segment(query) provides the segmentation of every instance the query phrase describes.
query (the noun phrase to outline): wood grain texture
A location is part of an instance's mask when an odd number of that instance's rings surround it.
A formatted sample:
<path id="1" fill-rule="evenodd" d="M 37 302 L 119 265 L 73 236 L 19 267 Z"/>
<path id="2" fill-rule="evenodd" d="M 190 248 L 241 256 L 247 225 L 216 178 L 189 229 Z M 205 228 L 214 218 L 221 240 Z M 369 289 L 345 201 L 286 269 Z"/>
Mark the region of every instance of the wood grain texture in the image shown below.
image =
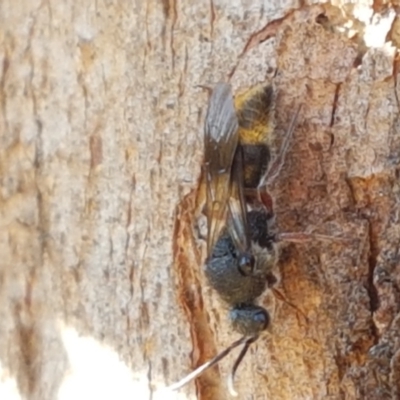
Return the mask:
<path id="1" fill-rule="evenodd" d="M 224 381 L 235 357 L 228 356 L 218 367 L 175 394 L 163 391 L 165 386 L 174 382 L 238 338 L 228 324 L 226 307 L 207 285 L 201 270 L 205 252 L 198 184 L 202 159 L 202 139 L 207 93 L 198 87 L 230 78 L 235 91 L 271 79 L 275 90 L 275 152 L 299 103 L 302 108 L 290 150 L 278 179 L 270 188 L 280 231 L 307 231 L 345 237 L 349 240 L 284 245 L 276 271 L 280 291 L 307 315 L 307 321 L 268 292 L 259 301 L 272 312 L 272 329 L 251 348 L 235 378 L 240 399 L 399 399 L 400 203 L 399 171 L 400 145 L 398 59 L 396 46 L 398 25 L 394 2 L 313 4 L 305 1 L 146 1 L 128 2 L 2 1 L 0 12 L 0 398 L 11 399 L 229 399 Z"/>

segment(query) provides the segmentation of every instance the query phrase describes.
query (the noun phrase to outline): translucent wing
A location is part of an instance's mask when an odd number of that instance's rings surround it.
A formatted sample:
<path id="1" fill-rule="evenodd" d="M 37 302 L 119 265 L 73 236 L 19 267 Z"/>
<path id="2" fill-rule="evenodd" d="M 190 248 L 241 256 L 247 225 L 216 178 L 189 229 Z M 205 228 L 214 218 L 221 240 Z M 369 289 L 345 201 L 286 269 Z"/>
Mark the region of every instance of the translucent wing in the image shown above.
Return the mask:
<path id="1" fill-rule="evenodd" d="M 233 240 L 238 251 L 243 255 L 246 253 L 250 253 L 250 239 L 248 230 L 247 213 L 244 195 L 243 159 L 242 149 L 239 145 L 236 151 L 232 167 L 231 178 L 231 188 L 229 202 L 229 210 L 228 227 L 229 233 Z"/>
<path id="2" fill-rule="evenodd" d="M 232 165 L 238 143 L 238 122 L 234 105 L 232 93 L 230 85 L 223 83 L 218 83 L 212 92 L 208 107 L 205 123 L 204 152 L 205 156 L 204 171 L 207 189 L 206 198 L 208 229 L 207 248 L 208 246 L 208 255 L 210 255 L 226 223 L 230 193 Z"/>

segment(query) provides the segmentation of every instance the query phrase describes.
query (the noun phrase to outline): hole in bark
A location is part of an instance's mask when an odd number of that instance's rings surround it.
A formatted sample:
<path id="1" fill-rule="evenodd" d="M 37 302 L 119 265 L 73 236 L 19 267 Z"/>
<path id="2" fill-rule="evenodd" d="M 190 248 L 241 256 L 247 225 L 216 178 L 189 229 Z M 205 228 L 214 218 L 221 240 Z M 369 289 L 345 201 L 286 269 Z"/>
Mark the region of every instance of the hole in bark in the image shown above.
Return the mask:
<path id="1" fill-rule="evenodd" d="M 323 13 L 319 14 L 316 18 L 315 22 L 321 25 L 324 26 L 329 22 L 329 18 L 324 14 Z"/>

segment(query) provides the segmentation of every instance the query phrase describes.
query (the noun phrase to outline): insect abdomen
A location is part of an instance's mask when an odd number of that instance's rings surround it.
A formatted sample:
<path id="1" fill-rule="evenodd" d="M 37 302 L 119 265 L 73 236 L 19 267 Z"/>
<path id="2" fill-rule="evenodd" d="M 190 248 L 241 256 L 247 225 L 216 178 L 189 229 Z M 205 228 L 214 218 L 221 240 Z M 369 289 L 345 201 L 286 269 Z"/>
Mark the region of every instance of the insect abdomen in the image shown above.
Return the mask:
<path id="1" fill-rule="evenodd" d="M 238 118 L 239 128 L 239 145 L 243 148 L 244 166 L 244 186 L 247 188 L 256 188 L 267 169 L 271 157 L 269 147 L 269 142 L 273 128 L 272 108 L 273 94 L 273 90 L 271 85 L 260 84 L 235 97 L 235 106 Z"/>
<path id="2" fill-rule="evenodd" d="M 273 90 L 271 85 L 260 84 L 254 87 L 242 94 L 240 94 L 235 97 L 235 106 L 237 113 L 239 125 L 239 136 L 241 141 L 248 143 L 266 140 L 268 135 L 271 133 L 272 121 L 271 115 L 273 98 Z"/>
<path id="3" fill-rule="evenodd" d="M 243 150 L 244 178 L 244 188 L 257 188 L 258 185 L 262 177 L 266 172 L 271 158 L 270 153 L 269 147 L 265 144 L 243 144 L 241 146 Z"/>

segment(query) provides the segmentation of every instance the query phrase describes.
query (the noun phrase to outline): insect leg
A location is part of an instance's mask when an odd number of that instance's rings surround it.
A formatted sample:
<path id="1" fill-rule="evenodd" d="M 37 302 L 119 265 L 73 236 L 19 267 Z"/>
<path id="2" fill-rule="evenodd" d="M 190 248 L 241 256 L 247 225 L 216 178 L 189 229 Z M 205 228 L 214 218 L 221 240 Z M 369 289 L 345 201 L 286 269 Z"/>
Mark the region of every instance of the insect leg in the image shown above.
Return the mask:
<path id="1" fill-rule="evenodd" d="M 284 139 L 280 150 L 277 156 L 274 160 L 270 167 L 264 175 L 260 180 L 258 187 L 259 190 L 271 184 L 279 174 L 284 163 L 285 157 L 289 147 L 297 121 L 302 105 L 300 105 L 297 110 L 294 116 L 293 116 L 286 135 Z"/>

